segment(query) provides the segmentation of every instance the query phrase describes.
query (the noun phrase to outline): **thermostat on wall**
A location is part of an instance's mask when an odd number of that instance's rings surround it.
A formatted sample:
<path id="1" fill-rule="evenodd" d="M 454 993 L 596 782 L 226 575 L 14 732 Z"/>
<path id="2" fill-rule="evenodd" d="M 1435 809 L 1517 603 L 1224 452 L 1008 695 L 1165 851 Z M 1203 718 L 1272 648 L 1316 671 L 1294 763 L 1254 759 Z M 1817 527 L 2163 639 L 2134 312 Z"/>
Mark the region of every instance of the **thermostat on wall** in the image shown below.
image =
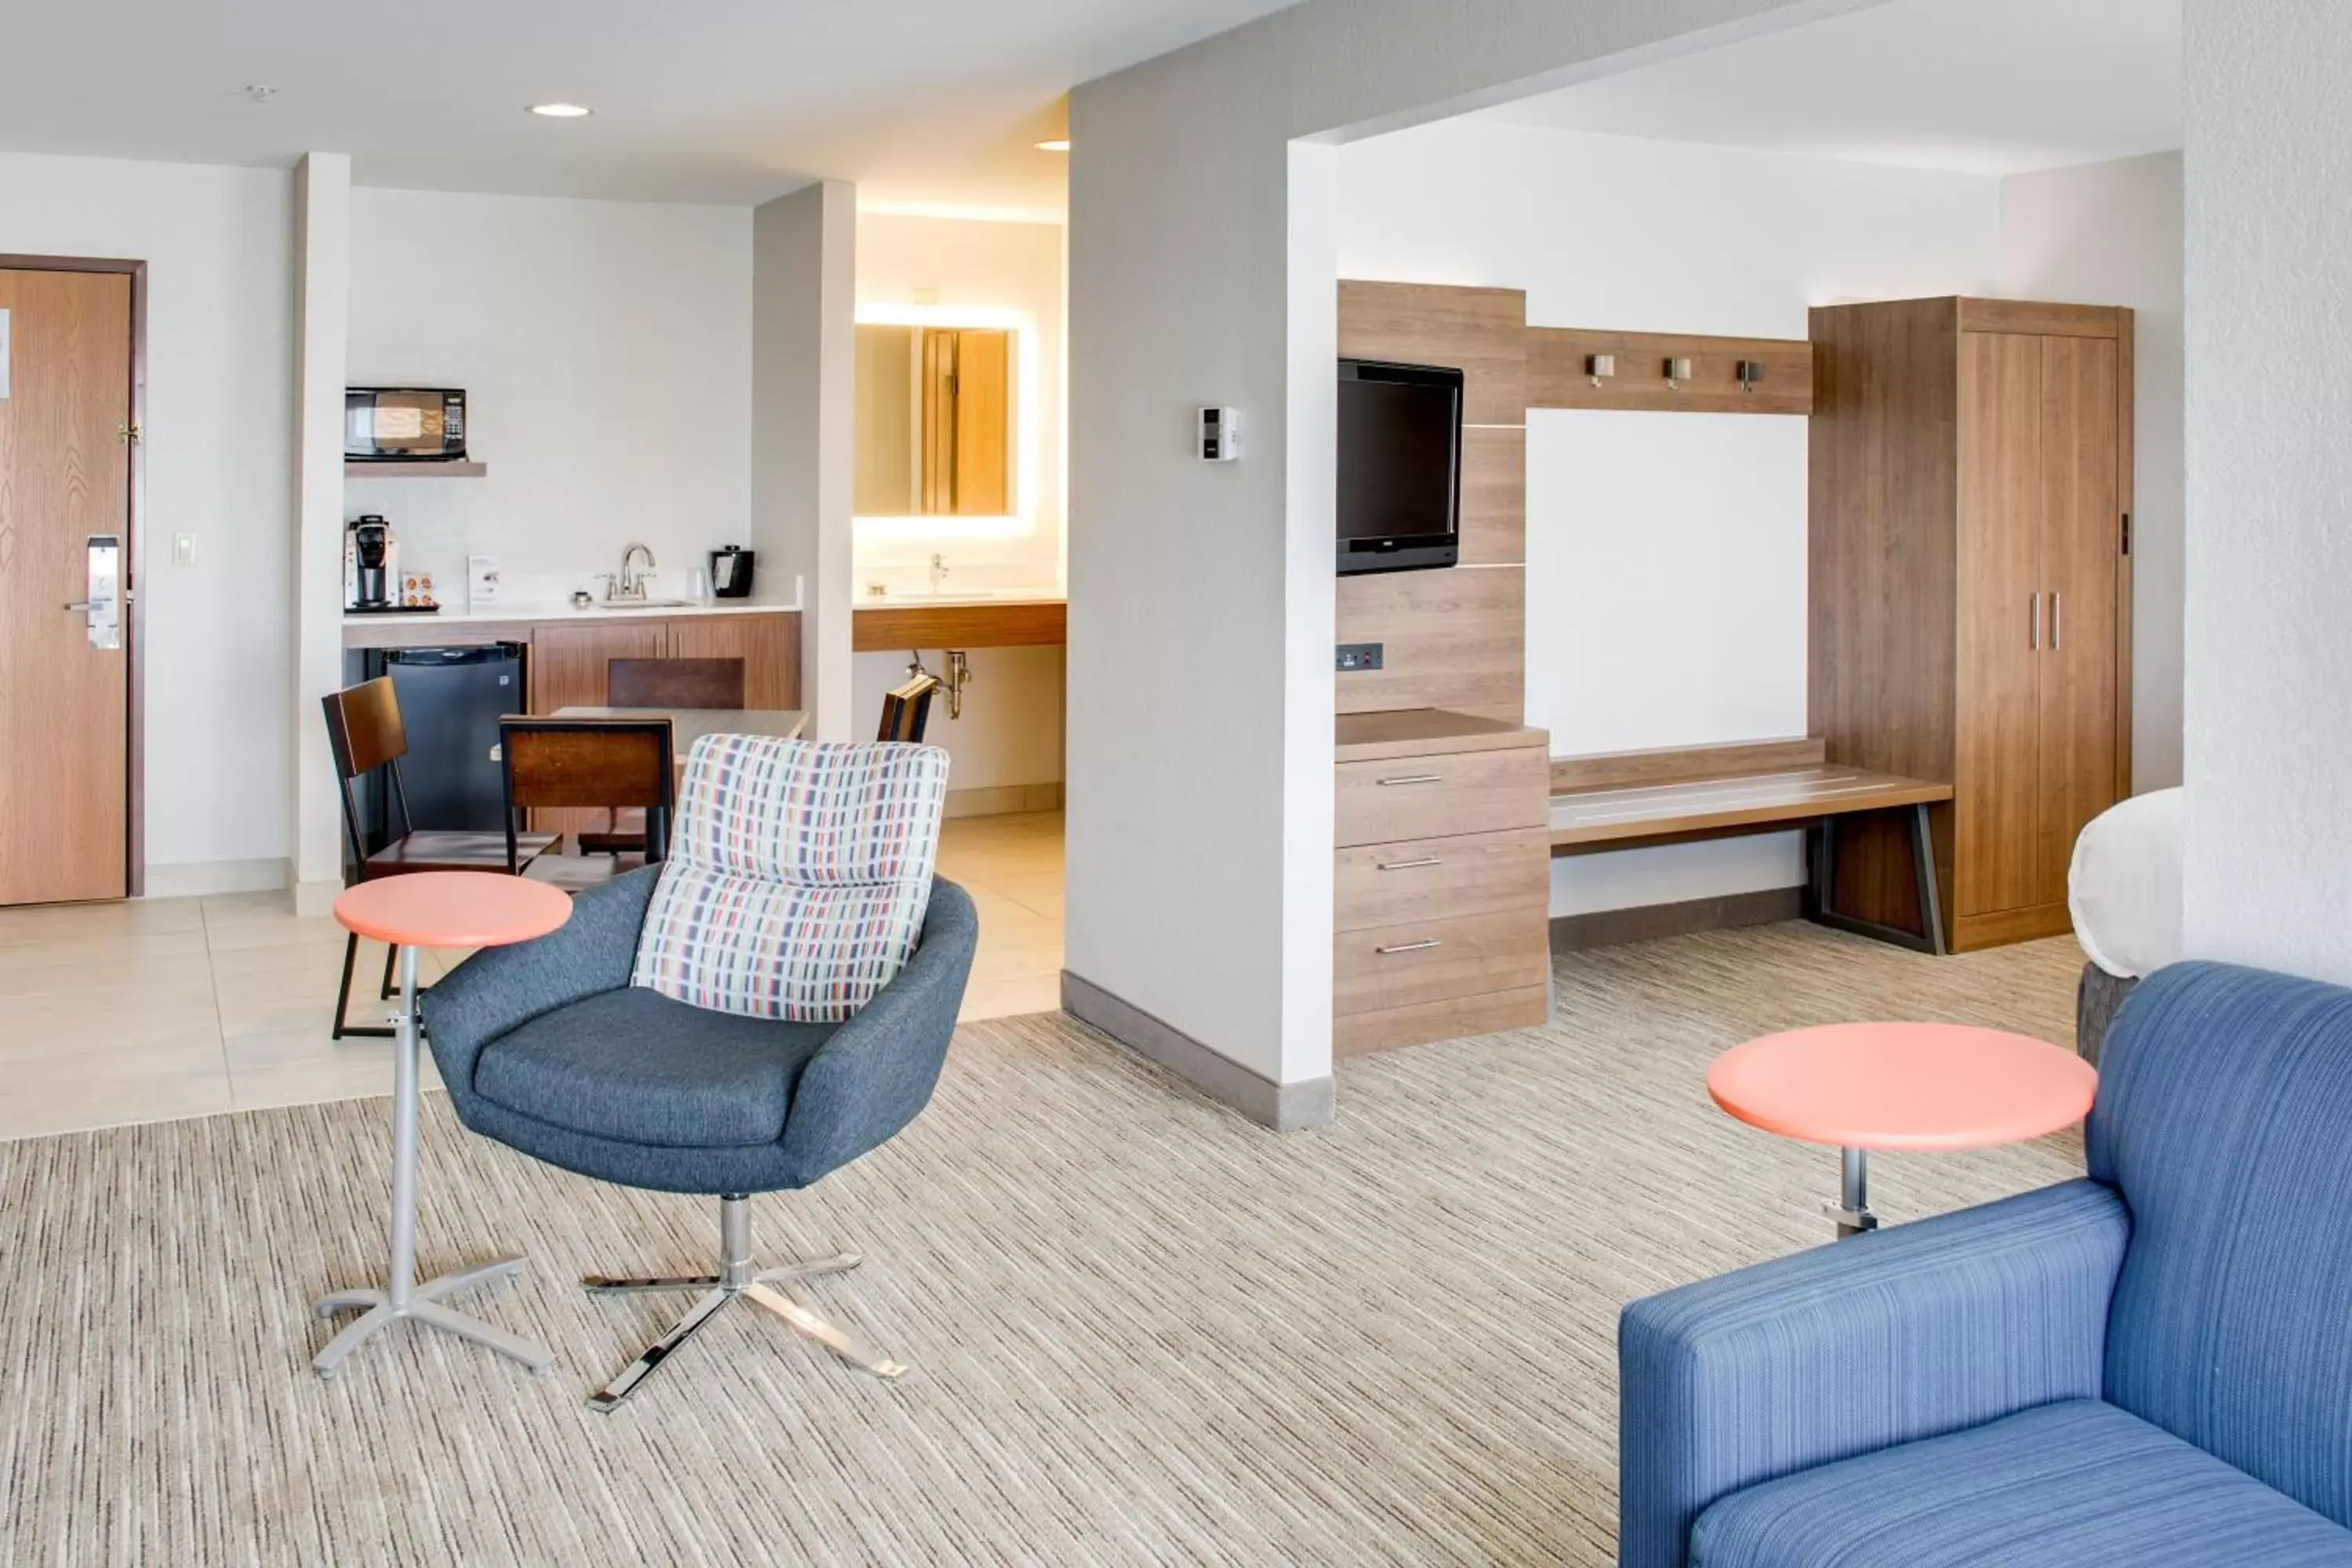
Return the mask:
<path id="1" fill-rule="evenodd" d="M 1237 460 L 1240 456 L 1239 433 L 1240 417 L 1237 409 L 1204 406 L 1199 409 L 1198 452 L 1203 461 L 1224 462 Z"/>

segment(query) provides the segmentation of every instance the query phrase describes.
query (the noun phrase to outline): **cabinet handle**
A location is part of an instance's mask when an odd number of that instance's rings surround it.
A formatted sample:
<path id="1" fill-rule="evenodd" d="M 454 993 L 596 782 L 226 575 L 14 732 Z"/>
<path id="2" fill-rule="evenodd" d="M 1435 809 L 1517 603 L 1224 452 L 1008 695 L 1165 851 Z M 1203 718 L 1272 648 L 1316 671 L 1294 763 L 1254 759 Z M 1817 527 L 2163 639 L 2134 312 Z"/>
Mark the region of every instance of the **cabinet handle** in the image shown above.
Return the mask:
<path id="1" fill-rule="evenodd" d="M 2051 591 L 2050 624 L 2051 647 L 2054 652 L 2063 649 L 2063 597 L 2059 591 Z"/>
<path id="2" fill-rule="evenodd" d="M 1430 773 L 1385 778 L 1377 781 L 1380 787 L 1388 787 L 1439 784 L 1443 782 L 1443 775 Z"/>
<path id="3" fill-rule="evenodd" d="M 1376 865 L 1376 870 L 1384 871 L 1433 868 L 1444 865 L 1443 858 L 1432 856 Z"/>
<path id="4" fill-rule="evenodd" d="M 1378 955 L 1393 955 L 1437 949 L 1443 945 L 1441 941 L 1433 939 L 1425 939 L 1414 942 L 1378 947 L 1375 951 Z"/>
<path id="5" fill-rule="evenodd" d="M 2029 650 L 2039 651 L 2041 644 L 2041 595 L 2037 592 L 2029 595 L 2030 624 L 2029 639 Z"/>

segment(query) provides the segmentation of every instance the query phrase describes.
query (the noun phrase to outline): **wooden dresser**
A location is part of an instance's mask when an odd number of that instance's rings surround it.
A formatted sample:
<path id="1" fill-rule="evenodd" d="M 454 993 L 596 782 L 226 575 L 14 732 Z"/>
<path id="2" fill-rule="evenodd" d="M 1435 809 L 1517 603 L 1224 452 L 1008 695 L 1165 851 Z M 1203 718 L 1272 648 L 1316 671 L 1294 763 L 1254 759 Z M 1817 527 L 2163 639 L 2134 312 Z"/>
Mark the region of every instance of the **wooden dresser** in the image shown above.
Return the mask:
<path id="1" fill-rule="evenodd" d="M 1549 1015 L 1549 751 L 1547 731 L 1500 720 L 1425 709 L 1339 715 L 1337 721 L 1334 979 L 1335 1056 L 1346 1056 L 1543 1023 Z"/>

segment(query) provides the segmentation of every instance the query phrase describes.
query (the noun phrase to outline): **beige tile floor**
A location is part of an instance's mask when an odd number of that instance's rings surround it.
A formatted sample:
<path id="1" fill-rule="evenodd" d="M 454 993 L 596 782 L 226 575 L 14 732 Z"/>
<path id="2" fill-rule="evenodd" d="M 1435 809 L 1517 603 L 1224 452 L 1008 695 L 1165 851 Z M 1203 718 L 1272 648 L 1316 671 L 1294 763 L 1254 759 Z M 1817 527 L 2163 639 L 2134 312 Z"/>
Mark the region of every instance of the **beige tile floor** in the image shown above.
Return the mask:
<path id="1" fill-rule="evenodd" d="M 331 1017 L 344 936 L 331 919 L 297 919 L 284 895 L 256 895 L 0 910 L 0 1139 L 389 1093 L 392 1068 L 389 1041 L 330 1037 Z M 946 826 L 940 870 L 971 891 L 981 910 L 982 940 L 963 1012 L 971 1018 L 1055 1009 L 1062 957 L 1062 817 L 1045 815 L 959 819 Z M 353 989 L 360 999 L 373 995 L 383 949 L 363 942 Z M 461 955 L 426 953 L 421 959 L 428 984 Z M 353 1021 L 366 1017 L 369 1005 L 354 1000 Z"/>

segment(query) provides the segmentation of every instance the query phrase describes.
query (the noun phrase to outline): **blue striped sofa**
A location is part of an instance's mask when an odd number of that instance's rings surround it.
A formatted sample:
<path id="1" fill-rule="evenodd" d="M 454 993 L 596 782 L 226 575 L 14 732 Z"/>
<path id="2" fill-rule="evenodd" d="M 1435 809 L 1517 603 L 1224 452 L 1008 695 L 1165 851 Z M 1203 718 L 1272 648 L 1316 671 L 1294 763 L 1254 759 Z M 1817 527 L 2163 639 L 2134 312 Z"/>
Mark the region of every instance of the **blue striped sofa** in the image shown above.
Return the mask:
<path id="1" fill-rule="evenodd" d="M 2352 1565 L 2352 991 L 2242 968 L 2197 963 L 2163 970 L 2137 987 L 2109 1035 L 2088 1135 L 2089 1178 L 1839 1243 L 1633 1302 L 1621 1320 L 1621 1563 L 1625 1568 L 2060 1568 Z"/>

